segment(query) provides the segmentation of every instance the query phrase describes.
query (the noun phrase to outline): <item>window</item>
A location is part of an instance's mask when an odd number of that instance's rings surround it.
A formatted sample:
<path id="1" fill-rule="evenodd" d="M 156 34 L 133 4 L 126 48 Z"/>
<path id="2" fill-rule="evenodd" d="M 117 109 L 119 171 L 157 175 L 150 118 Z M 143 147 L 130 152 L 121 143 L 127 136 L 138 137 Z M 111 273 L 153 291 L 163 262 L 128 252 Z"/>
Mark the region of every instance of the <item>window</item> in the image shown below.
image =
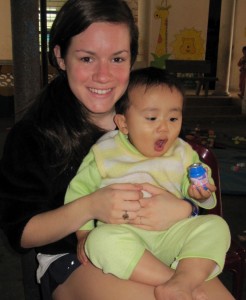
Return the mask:
<path id="1" fill-rule="evenodd" d="M 67 0 L 46 0 L 46 14 L 47 24 L 46 22 L 47 30 L 47 50 L 48 52 L 49 38 L 49 33 L 52 25 L 57 13 L 61 7 L 66 1 Z M 39 37 L 40 53 L 41 51 L 41 25 L 40 18 L 41 20 L 40 13 L 39 14 Z"/>

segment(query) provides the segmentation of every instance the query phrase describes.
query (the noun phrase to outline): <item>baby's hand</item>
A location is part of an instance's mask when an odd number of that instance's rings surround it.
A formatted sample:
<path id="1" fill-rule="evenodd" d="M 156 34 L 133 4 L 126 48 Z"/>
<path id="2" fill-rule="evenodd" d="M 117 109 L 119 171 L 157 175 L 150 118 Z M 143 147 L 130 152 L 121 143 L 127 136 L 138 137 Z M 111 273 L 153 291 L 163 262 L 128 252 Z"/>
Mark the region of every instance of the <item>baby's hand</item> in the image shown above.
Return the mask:
<path id="1" fill-rule="evenodd" d="M 208 183 L 207 182 L 206 187 L 198 186 L 194 185 L 190 185 L 188 189 L 188 193 L 190 197 L 198 201 L 202 202 L 208 199 L 211 195 L 211 193 L 216 191 L 216 189 L 215 185 Z"/>

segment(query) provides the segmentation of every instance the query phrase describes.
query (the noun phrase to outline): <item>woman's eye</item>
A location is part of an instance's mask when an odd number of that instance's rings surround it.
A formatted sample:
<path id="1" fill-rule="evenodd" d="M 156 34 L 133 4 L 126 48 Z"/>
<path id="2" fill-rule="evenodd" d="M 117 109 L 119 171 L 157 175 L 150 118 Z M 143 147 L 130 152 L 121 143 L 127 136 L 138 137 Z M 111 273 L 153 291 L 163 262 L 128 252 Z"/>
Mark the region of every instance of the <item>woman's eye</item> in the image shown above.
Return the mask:
<path id="1" fill-rule="evenodd" d="M 80 58 L 80 60 L 86 63 L 88 63 L 92 62 L 92 58 L 90 57 L 84 57 Z"/>
<path id="2" fill-rule="evenodd" d="M 113 59 L 114 62 L 119 63 L 125 61 L 124 59 L 120 57 L 117 57 Z"/>

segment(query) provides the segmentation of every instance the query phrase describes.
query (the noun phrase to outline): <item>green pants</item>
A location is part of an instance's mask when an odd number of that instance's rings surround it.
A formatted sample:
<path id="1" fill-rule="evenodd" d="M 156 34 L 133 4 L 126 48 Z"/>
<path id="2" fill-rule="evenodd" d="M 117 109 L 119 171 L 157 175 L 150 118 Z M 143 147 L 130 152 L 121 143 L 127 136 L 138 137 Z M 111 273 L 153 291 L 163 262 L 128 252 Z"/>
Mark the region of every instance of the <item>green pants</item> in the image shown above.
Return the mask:
<path id="1" fill-rule="evenodd" d="M 214 215 L 205 215 L 183 220 L 177 223 L 167 230 L 163 231 L 148 231 L 129 225 L 118 225 L 104 224 L 97 227 L 89 234 L 85 247 L 86 253 L 94 265 L 103 270 L 104 273 L 110 273 L 122 279 L 129 279 L 133 271 L 146 249 L 156 257 L 168 266 L 175 269 L 179 261 L 186 258 L 206 258 L 215 261 L 218 267 L 214 273 L 209 278 L 209 279 L 217 275 L 222 271 L 224 264 L 225 256 L 230 244 L 230 232 L 227 224 L 221 217 Z"/>

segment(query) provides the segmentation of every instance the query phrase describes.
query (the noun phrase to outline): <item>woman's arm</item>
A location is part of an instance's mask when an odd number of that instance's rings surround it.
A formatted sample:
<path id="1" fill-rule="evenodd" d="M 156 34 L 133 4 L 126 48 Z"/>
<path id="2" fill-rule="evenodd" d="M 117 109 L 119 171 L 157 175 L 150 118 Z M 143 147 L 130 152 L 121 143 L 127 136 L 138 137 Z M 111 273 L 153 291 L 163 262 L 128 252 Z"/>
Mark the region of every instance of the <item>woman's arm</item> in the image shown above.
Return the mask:
<path id="1" fill-rule="evenodd" d="M 90 220 L 97 219 L 107 223 L 112 223 L 117 224 L 124 223 L 122 216 L 126 210 L 127 211 L 131 212 L 131 218 L 135 218 L 137 212 L 140 208 L 139 199 L 141 196 L 141 188 L 139 185 L 127 184 L 116 184 L 98 190 L 91 194 L 78 199 L 70 203 L 50 211 L 38 214 L 31 218 L 24 228 L 21 240 L 22 247 L 27 248 L 42 246 L 59 240 L 71 233 L 76 231 L 83 225 Z"/>
<path id="2" fill-rule="evenodd" d="M 238 62 L 238 66 L 241 67 L 245 62 L 245 58 L 243 57 L 242 56 Z"/>

